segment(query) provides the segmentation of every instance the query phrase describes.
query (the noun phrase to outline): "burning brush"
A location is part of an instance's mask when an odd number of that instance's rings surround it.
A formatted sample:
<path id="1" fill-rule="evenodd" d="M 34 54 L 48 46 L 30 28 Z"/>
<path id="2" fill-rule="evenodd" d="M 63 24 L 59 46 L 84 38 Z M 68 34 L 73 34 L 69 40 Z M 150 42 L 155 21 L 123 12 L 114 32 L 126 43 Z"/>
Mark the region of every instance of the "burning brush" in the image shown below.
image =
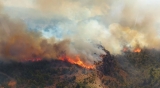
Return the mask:
<path id="1" fill-rule="evenodd" d="M 140 53 L 141 52 L 141 48 L 136 48 L 132 51 L 136 53 Z"/>
<path id="2" fill-rule="evenodd" d="M 75 64 L 80 66 L 84 68 L 91 69 L 95 69 L 95 66 L 93 65 L 89 65 L 85 63 L 81 60 L 80 56 L 76 55 L 78 56 L 74 56 L 76 57 L 74 58 L 64 55 L 64 56 L 59 57 L 59 60 L 66 61 L 72 64 Z"/>
<path id="3" fill-rule="evenodd" d="M 124 46 L 126 47 L 123 47 L 122 52 L 127 52 L 131 51 L 137 53 L 139 53 L 143 50 L 139 47 L 135 47 L 132 51 L 129 47 Z"/>

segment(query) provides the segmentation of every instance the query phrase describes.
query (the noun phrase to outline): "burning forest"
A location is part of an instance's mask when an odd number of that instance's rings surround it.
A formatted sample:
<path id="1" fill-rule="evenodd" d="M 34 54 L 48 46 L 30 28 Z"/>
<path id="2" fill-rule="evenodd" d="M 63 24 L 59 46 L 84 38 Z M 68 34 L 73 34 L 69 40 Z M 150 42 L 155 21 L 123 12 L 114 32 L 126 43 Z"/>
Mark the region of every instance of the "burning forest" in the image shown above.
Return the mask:
<path id="1" fill-rule="evenodd" d="M 159 24 L 160 24 L 159 10 L 160 2 L 157 0 L 133 0 L 135 1 L 121 0 L 116 1 L 114 0 L 87 0 L 89 1 L 81 0 L 30 0 L 23 0 L 19 1 L 15 0 L 0 0 L 0 88 L 73 88 L 159 88 L 160 84 L 160 36 Z"/>

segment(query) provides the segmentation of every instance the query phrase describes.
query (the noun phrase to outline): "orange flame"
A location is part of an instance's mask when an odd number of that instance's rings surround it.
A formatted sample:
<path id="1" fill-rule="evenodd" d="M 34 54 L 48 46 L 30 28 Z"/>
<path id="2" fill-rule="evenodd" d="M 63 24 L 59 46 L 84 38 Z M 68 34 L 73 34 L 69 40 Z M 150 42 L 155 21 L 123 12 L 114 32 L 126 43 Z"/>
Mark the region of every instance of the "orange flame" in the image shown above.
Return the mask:
<path id="1" fill-rule="evenodd" d="M 139 53 L 141 52 L 141 49 L 140 48 L 136 48 L 135 50 L 134 48 L 134 52 Z"/>
<path id="2" fill-rule="evenodd" d="M 71 63 L 72 64 L 76 64 L 84 68 L 91 69 L 95 69 L 95 66 L 93 65 L 88 65 L 83 62 L 78 55 L 77 57 L 76 55 L 75 59 L 65 56 L 61 56 L 59 59 L 63 61 L 67 61 Z"/>

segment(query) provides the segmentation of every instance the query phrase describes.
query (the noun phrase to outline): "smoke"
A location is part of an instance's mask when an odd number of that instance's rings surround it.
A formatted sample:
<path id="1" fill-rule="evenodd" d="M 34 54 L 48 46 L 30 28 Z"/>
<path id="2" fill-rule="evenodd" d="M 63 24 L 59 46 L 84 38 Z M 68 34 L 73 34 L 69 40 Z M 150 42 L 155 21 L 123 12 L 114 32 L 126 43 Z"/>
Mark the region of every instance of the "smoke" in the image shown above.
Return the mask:
<path id="1" fill-rule="evenodd" d="M 20 62 L 37 59 L 37 58 L 48 59 L 57 59 L 62 55 L 65 53 L 66 55 L 71 57 L 75 57 L 78 55 L 81 57 L 82 61 L 83 61 L 90 64 L 97 60 L 98 60 L 98 55 L 97 57 L 93 57 L 94 54 L 95 53 L 99 55 L 104 52 L 103 51 L 97 48 L 93 48 L 96 47 L 98 47 L 97 46 L 93 44 L 93 45 L 88 42 L 86 42 L 80 43 L 79 40 L 83 41 L 80 37 L 74 38 L 63 38 L 62 40 L 58 40 L 55 38 L 54 37 L 48 38 L 47 39 L 43 37 L 41 31 L 38 32 L 33 30 L 29 30 L 23 22 L 22 20 L 10 18 L 7 14 L 4 13 L 0 15 L 0 59 L 4 61 L 16 61 Z M 85 48 L 82 46 L 86 46 L 87 49 L 83 50 Z M 73 41 L 77 43 L 75 45 L 73 42 Z M 90 51 L 95 51 L 94 53 L 92 52 Z M 91 58 L 94 58 L 92 61 Z M 71 39 L 72 41 L 72 42 L 70 41 Z"/>
<path id="2" fill-rule="evenodd" d="M 108 7 L 107 3 L 102 3 L 106 1 L 104 0 L 99 1 L 97 0 L 87 0 L 89 1 L 81 0 L 82 1 L 76 0 L 58 0 L 60 1 L 54 0 L 47 0 L 49 1 L 41 0 L 36 0 L 37 8 L 42 11 L 46 14 L 46 13 L 48 14 L 52 14 L 52 16 L 59 15 L 69 18 L 73 20 L 75 19 L 80 21 L 81 20 L 90 18 L 88 17 L 93 17 L 98 15 L 102 15 L 104 13 L 108 13 L 106 12 L 108 8 Z"/>
<path id="3" fill-rule="evenodd" d="M 69 30 L 76 31 L 72 36 L 71 38 L 75 37 L 73 38 L 79 39 L 78 41 L 82 43 L 81 39 L 85 40 L 85 39 L 89 39 L 97 43 L 100 43 L 113 53 L 118 54 L 116 53 L 121 53 L 120 51 L 122 50 L 123 46 L 127 46 L 132 48 L 133 50 L 138 44 L 142 49 L 143 47 L 154 48 L 159 49 L 160 39 L 158 32 L 159 27 L 156 25 L 159 25 L 159 14 L 160 16 L 159 9 L 159 4 L 157 0 L 136 0 L 132 1 L 124 0 L 120 0 L 116 1 L 112 0 L 91 0 L 87 1 L 81 0 L 70 0 L 64 1 L 50 0 L 46 2 L 45 0 L 37 0 L 39 9 L 45 12 L 51 13 L 54 15 L 64 16 L 69 19 L 73 21 L 74 24 L 70 24 L 73 26 L 76 25 L 76 27 L 75 28 L 71 28 L 67 26 L 65 26 L 63 30 L 70 28 L 69 29 Z M 80 40 L 79 38 L 80 36 L 81 38 Z M 84 48 L 85 50 L 85 46 L 83 46 Z"/>
<path id="4" fill-rule="evenodd" d="M 108 50 L 112 53 L 116 54 L 120 54 L 122 49 L 125 46 L 130 47 L 133 49 L 138 46 L 142 48 L 145 47 L 150 48 L 154 48 L 159 49 L 160 39 L 158 32 L 159 27 L 158 26 L 160 22 L 159 19 L 160 12 L 157 8 L 160 6 L 156 0 L 133 0 L 135 1 L 121 0 L 116 1 L 110 0 L 60 0 L 35 0 L 35 6 L 37 11 L 41 11 L 44 17 L 57 18 L 59 23 L 58 24 L 59 28 L 61 28 L 57 30 L 62 32 L 61 36 L 63 37 L 58 41 L 57 38 L 53 38 L 54 36 L 50 38 L 44 38 L 43 34 L 41 29 L 37 32 L 29 30 L 27 28 L 23 22 L 19 20 L 12 19 L 8 16 L 1 14 L 0 17 L 0 58 L 10 60 L 22 61 L 24 60 L 38 58 L 45 58 L 50 59 L 57 58 L 64 53 L 70 56 L 74 56 L 79 55 L 84 62 L 88 63 L 92 63 L 95 61 L 101 60 L 99 57 L 100 54 L 105 54 L 105 52 L 98 48 L 97 44 L 101 44 Z M 58 18 L 64 18 L 68 20 L 64 21 Z"/>
<path id="5" fill-rule="evenodd" d="M 67 39 L 64 39 L 60 41 L 57 41 L 57 40 L 53 38 L 47 39 L 43 38 L 42 34 L 40 32 L 36 32 L 31 30 L 28 30 L 26 26 L 23 22 L 22 20 L 13 19 L 11 18 L 1 10 L 0 13 L 0 59 L 6 61 L 11 61 L 9 60 L 18 61 L 24 61 L 33 60 L 39 58 L 55 59 L 59 58 L 59 55 L 65 50 L 69 52 L 67 48 L 69 47 L 69 42 L 71 42 Z"/>
<path id="6" fill-rule="evenodd" d="M 36 32 L 27 30 L 27 27 L 20 21 L 15 20 L 3 15 L 0 18 L 0 55 L 2 59 L 9 60 L 21 61 L 30 60 L 38 58 L 58 58 L 58 54 L 59 56 L 61 52 L 67 49 L 69 42 L 69 40 L 65 39 L 61 41 L 57 41 L 52 38 L 50 39 L 44 39 L 41 35 L 41 33 Z"/>

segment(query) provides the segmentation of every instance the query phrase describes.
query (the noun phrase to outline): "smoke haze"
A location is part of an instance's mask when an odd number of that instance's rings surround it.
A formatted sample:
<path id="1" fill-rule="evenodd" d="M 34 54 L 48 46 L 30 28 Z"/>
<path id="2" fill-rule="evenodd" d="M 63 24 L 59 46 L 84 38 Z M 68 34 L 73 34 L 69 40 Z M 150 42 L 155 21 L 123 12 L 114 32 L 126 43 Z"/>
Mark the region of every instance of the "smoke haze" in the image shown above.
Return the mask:
<path id="1" fill-rule="evenodd" d="M 97 48 L 97 44 L 101 44 L 103 46 L 112 53 L 116 54 L 120 54 L 124 46 L 131 47 L 132 51 L 137 45 L 140 47 L 154 48 L 159 49 L 160 42 L 159 29 L 160 19 L 159 21 L 160 10 L 158 9 L 160 5 L 159 6 L 158 0 L 133 0 L 135 1 L 121 0 L 116 1 L 110 0 L 87 0 L 89 1 L 81 0 L 36 0 L 34 3 L 34 9 L 40 12 L 44 18 L 46 17 L 50 19 L 55 18 L 58 20 L 58 28 L 60 29 L 56 30 L 61 32 L 61 40 L 57 39 L 54 35 L 48 38 L 45 38 L 43 32 L 42 34 L 43 29 L 39 29 L 38 31 L 28 30 L 27 26 L 20 20 L 13 19 L 8 16 L 7 17 L 5 13 L 0 15 L 0 57 L 4 60 L 9 60 L 22 61 L 28 59 L 40 58 L 55 59 L 59 57 L 63 52 L 70 56 L 80 55 L 81 59 L 87 63 L 91 64 L 95 61 L 101 60 L 98 55 L 105 54 L 103 50 Z M 62 18 L 68 19 L 65 22 Z M 54 29 L 49 29 L 50 32 Z M 35 12 L 34 16 L 37 15 Z"/>

